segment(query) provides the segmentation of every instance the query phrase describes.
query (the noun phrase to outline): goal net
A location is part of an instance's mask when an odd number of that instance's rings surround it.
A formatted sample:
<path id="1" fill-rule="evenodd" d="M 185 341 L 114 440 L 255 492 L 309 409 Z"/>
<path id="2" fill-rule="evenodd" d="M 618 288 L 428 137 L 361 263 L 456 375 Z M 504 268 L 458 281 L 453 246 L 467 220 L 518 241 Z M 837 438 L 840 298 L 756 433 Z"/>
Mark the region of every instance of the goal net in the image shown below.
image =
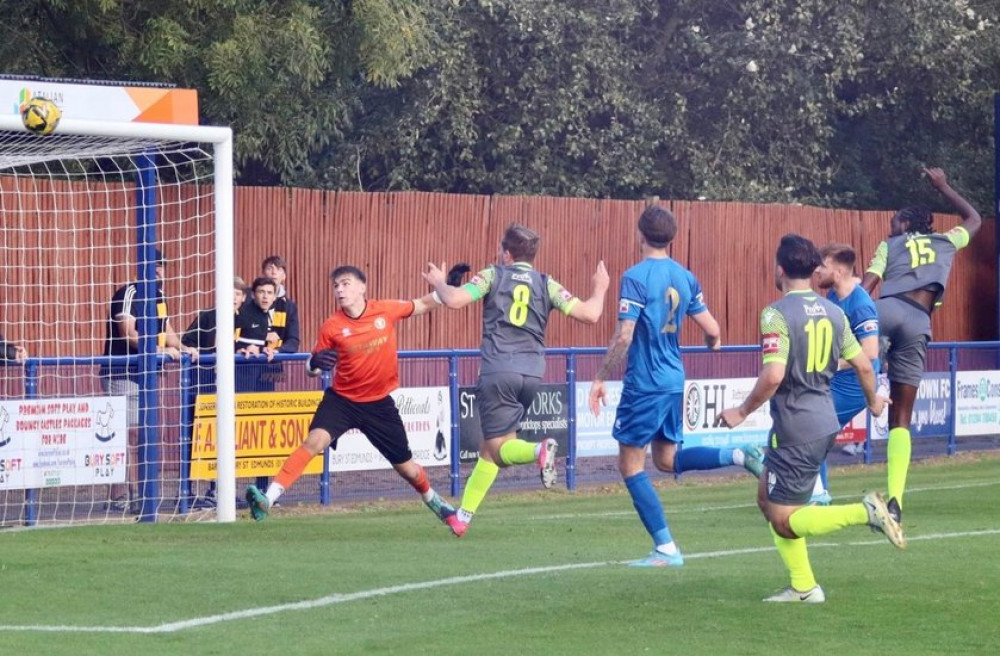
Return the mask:
<path id="1" fill-rule="evenodd" d="M 219 334 L 232 334 L 232 176 L 231 133 L 228 128 L 64 120 L 55 134 L 41 138 L 24 130 L 17 116 L 0 116 L 0 246 L 6 268 L 0 293 L 0 526 L 167 520 L 212 506 L 212 516 L 228 522 L 235 518 L 235 491 L 227 440 L 220 439 L 217 485 L 190 481 L 189 465 L 192 395 L 216 383 L 220 389 L 217 436 L 232 435 L 232 357 L 216 360 L 202 334 L 192 350 L 182 344 L 185 332 L 201 312 L 214 313 Z"/>

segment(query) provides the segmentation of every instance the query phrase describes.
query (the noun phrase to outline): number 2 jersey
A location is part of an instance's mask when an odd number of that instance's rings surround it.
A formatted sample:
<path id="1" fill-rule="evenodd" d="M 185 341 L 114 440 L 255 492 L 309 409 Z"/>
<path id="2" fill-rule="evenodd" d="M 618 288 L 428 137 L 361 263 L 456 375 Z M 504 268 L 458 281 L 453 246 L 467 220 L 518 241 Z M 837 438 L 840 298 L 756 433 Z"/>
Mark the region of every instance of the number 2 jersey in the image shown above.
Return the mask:
<path id="1" fill-rule="evenodd" d="M 518 373 L 524 375 L 541 377 L 545 371 L 544 344 L 546 326 L 551 309 L 557 309 L 567 316 L 579 300 L 551 277 L 536 270 L 528 263 L 516 262 L 510 265 L 495 265 L 479 271 L 464 287 L 475 300 L 484 299 L 480 373 Z"/>
<path id="2" fill-rule="evenodd" d="M 920 289 L 930 289 L 936 291 L 935 304 L 940 303 L 953 261 L 955 253 L 970 243 L 969 231 L 959 225 L 945 233 L 907 233 L 889 238 L 878 245 L 867 271 L 882 278 L 880 297 L 894 296 Z"/>
<path id="3" fill-rule="evenodd" d="M 760 316 L 760 329 L 762 337 L 763 364 L 778 363 L 786 365 L 785 376 L 770 402 L 770 412 L 773 423 L 772 431 L 781 445 L 805 443 L 837 433 L 840 428 L 830 391 L 830 382 L 838 367 L 838 358 L 849 360 L 861 354 L 861 348 L 843 312 L 838 306 L 810 290 L 790 291 L 781 299 L 764 308 Z"/>
<path id="4" fill-rule="evenodd" d="M 707 311 L 701 287 L 694 274 L 669 257 L 661 258 L 646 258 L 629 268 L 622 277 L 619 295 L 619 321 L 631 320 L 635 322 L 632 342 L 629 347 L 623 384 L 630 389 L 640 391 L 676 393 L 684 392 L 685 375 L 680 350 L 681 327 L 685 317 Z"/>

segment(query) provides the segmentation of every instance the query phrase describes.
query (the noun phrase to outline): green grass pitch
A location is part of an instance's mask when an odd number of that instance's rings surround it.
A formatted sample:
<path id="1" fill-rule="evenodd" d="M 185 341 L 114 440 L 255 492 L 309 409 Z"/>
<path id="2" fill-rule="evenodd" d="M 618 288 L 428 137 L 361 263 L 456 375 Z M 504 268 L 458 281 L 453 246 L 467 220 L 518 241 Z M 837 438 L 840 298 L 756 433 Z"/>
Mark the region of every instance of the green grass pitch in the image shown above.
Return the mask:
<path id="1" fill-rule="evenodd" d="M 169 524 L 0 532 L 0 642 L 3 654 L 130 654 L 644 654 L 918 654 L 993 653 L 1000 641 L 1000 455 L 990 452 L 913 464 L 903 521 L 910 547 L 903 553 L 863 527 L 809 540 L 812 565 L 828 599 L 823 605 L 763 604 L 760 599 L 786 585 L 788 580 L 754 501 L 755 482 L 746 476 L 687 476 L 679 483 L 660 477 L 658 487 L 675 537 L 688 562 L 681 569 L 629 569 L 623 562 L 646 555 L 650 544 L 620 483 L 576 491 L 541 491 L 488 496 L 467 535 L 458 541 L 416 501 L 328 510 L 284 510 L 258 525 L 244 518 L 234 524 Z M 837 501 L 857 501 L 865 489 L 884 489 L 884 465 L 833 470 L 831 489 Z"/>

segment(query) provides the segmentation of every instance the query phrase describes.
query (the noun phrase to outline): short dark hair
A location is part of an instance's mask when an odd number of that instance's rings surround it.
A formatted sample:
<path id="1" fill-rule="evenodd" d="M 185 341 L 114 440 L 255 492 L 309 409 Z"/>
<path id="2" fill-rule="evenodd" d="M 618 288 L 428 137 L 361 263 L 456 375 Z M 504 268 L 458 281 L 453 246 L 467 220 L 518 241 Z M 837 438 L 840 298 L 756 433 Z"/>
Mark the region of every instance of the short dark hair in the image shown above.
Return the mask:
<path id="1" fill-rule="evenodd" d="M 787 276 L 792 279 L 807 279 L 811 277 L 814 271 L 822 262 L 822 258 L 819 252 L 811 241 L 797 234 L 786 234 L 782 238 L 776 253 L 776 259 L 779 266 L 781 266 Z"/>
<path id="2" fill-rule="evenodd" d="M 856 253 L 850 245 L 835 243 L 831 243 L 820 249 L 820 254 L 822 259 L 830 258 L 835 262 L 848 268 L 853 272 L 856 261 Z"/>
<path id="3" fill-rule="evenodd" d="M 363 283 L 367 283 L 367 278 L 363 271 L 356 267 L 349 265 L 336 267 L 330 275 L 330 281 L 335 283 L 336 279 L 344 275 L 352 275 Z"/>
<path id="4" fill-rule="evenodd" d="M 676 219 L 672 212 L 666 208 L 659 205 L 651 205 L 645 209 L 639 217 L 638 228 L 649 245 L 655 248 L 665 248 L 675 238 L 677 231 L 677 224 Z"/>
<path id="5" fill-rule="evenodd" d="M 933 233 L 933 215 L 930 209 L 924 206 L 910 206 L 899 210 L 896 215 L 897 219 L 907 222 L 908 226 L 907 232 L 926 234 Z"/>
<path id="6" fill-rule="evenodd" d="M 512 223 L 505 231 L 501 243 L 502 249 L 509 252 L 515 261 L 533 262 L 537 254 L 540 239 L 540 235 L 536 232 L 519 223 Z"/>
<path id="7" fill-rule="evenodd" d="M 261 270 L 265 270 L 269 265 L 273 265 L 287 272 L 288 269 L 287 264 L 283 257 L 279 255 L 270 255 L 263 260 L 261 264 Z"/>
<path id="8" fill-rule="evenodd" d="M 273 287 L 277 292 L 278 286 L 275 280 L 269 277 L 261 276 L 254 279 L 251 286 L 251 290 L 254 292 L 260 287 L 265 285 L 269 285 Z"/>

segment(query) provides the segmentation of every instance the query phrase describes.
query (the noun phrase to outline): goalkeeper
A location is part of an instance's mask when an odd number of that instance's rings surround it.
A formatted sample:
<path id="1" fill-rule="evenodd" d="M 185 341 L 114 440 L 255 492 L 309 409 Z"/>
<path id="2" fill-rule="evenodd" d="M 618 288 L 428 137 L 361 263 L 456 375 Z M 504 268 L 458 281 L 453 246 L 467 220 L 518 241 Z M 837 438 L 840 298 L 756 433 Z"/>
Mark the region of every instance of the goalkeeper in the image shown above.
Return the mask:
<path id="1" fill-rule="evenodd" d="M 424 314 L 438 307 L 440 303 L 434 293 L 412 300 L 370 300 L 366 298 L 366 274 L 356 267 L 343 265 L 332 272 L 331 278 L 339 307 L 323 324 L 306 369 L 312 377 L 335 368 L 332 384 L 326 391 L 315 413 L 305 442 L 288 457 L 265 493 L 253 484 L 247 488 L 246 497 L 253 519 L 259 521 L 264 519 L 275 502 L 302 474 L 310 460 L 330 447 L 335 449 L 338 438 L 353 427 L 360 430 L 393 467 L 420 495 L 423 501 L 438 518 L 444 521 L 455 514 L 455 509 L 434 491 L 422 466 L 413 460 L 404 426 L 390 393 L 399 386 L 396 323 L 403 319 Z"/>

